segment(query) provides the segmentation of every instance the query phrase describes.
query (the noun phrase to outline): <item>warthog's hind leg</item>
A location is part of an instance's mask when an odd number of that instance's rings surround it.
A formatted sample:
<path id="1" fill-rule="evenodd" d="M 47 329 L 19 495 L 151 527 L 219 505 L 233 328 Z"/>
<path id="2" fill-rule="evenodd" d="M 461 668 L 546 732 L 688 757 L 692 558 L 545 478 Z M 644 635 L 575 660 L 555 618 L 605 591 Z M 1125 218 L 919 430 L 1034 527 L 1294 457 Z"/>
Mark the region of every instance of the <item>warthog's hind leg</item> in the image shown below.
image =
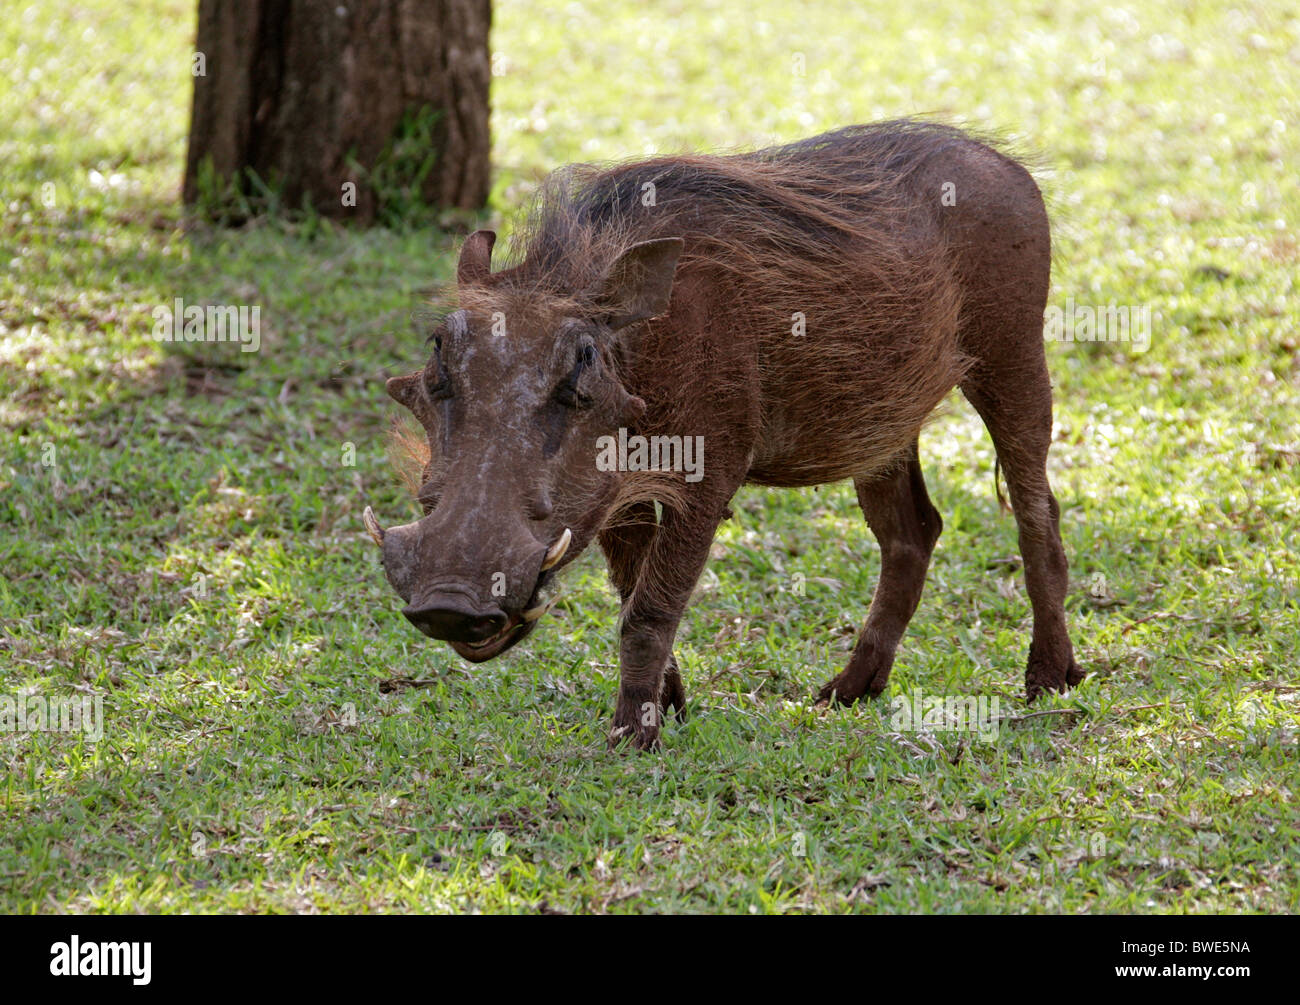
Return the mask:
<path id="1" fill-rule="evenodd" d="M 1016 370 L 976 372 L 961 386 L 964 394 L 979 412 L 991 434 L 1006 479 L 1019 534 L 1019 546 L 1024 562 L 1026 586 L 1033 612 L 1033 631 L 1025 679 L 1027 700 L 1032 701 L 1045 691 L 1064 691 L 1081 682 L 1085 675 L 1075 662 L 1066 625 L 1064 603 L 1068 585 L 1068 566 L 1059 531 L 1059 507 L 1047 480 L 1046 463 L 1052 428 L 1051 387 L 1040 337 Z"/>

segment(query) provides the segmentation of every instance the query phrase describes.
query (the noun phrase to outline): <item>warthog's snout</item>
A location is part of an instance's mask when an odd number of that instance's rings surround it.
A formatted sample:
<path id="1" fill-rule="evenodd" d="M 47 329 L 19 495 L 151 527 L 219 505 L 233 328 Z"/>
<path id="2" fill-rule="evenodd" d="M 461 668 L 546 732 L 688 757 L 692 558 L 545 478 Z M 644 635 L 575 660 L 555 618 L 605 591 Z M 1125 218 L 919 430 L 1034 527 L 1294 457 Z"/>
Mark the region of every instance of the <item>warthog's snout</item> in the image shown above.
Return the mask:
<path id="1" fill-rule="evenodd" d="M 427 637 L 446 642 L 460 655 L 471 662 L 485 662 L 520 641 L 549 609 L 554 600 L 547 602 L 541 595 L 549 574 L 567 554 L 573 534 L 566 527 L 549 547 L 535 544 L 518 562 L 496 562 L 516 569 L 513 576 L 495 573 L 515 585 L 497 599 L 486 599 L 486 585 L 496 578 L 488 573 L 465 576 L 465 569 L 438 571 L 439 553 L 436 543 L 445 540 L 430 523 L 429 517 L 415 523 L 384 529 L 368 505 L 363 512 L 363 522 L 381 552 L 383 565 L 391 584 L 408 604 L 402 614 Z M 433 578 L 438 585 L 426 585 Z"/>
<path id="2" fill-rule="evenodd" d="M 403 609 L 404 616 L 425 635 L 441 641 L 480 644 L 500 634 L 506 626 L 509 617 L 499 609 L 478 611 L 468 597 L 456 594 L 445 594 L 426 601 L 419 606 L 411 605 Z"/>

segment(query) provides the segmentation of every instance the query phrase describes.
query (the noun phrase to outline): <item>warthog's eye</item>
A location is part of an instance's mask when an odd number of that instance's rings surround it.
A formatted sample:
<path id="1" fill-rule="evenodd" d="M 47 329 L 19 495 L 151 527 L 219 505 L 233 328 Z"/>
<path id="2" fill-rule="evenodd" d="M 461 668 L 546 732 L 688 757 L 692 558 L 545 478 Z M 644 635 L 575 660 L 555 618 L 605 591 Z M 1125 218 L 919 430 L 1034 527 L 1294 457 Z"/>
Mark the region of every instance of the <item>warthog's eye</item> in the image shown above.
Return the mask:
<path id="1" fill-rule="evenodd" d="M 435 352 L 425 372 L 425 381 L 426 389 L 431 399 L 438 400 L 451 397 L 451 390 L 448 376 L 443 366 L 440 353 L 442 342 L 441 336 L 434 336 Z"/>
<path id="2" fill-rule="evenodd" d="M 426 388 L 431 399 L 438 400 L 449 398 L 452 394 L 449 380 L 446 375 L 440 370 L 429 373 L 426 377 Z"/>
<path id="3" fill-rule="evenodd" d="M 583 407 L 590 404 L 591 398 L 579 390 L 579 379 L 584 371 L 596 364 L 598 356 L 595 346 L 589 343 L 580 348 L 572 370 L 557 387 L 555 393 L 556 400 L 567 407 Z"/>

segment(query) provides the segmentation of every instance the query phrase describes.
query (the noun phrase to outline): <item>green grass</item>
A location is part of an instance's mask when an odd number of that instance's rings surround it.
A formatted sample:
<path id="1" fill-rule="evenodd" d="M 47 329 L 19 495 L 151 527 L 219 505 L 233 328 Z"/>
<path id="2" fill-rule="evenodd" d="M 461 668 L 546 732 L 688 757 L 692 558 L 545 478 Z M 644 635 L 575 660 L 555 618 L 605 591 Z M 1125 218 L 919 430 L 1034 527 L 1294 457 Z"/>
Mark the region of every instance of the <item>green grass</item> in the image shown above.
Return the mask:
<path id="1" fill-rule="evenodd" d="M 1049 344 L 1059 423 L 1051 463 L 1072 570 L 1069 622 L 1087 682 L 1024 719 L 1021 691 L 1030 616 L 1019 575 L 999 560 L 1015 553 L 1014 523 L 995 506 L 990 441 L 960 397 L 922 436 L 925 473 L 946 524 L 921 607 L 899 654 L 890 694 L 996 696 L 1009 720 L 988 744 L 947 731 L 898 732 L 884 703 L 820 715 L 808 699 L 844 662 L 878 572 L 878 553 L 846 485 L 805 492 L 743 491 L 678 641 L 694 715 L 667 728 L 661 756 L 608 754 L 603 741 L 616 687 L 615 603 L 594 553 L 572 570 L 565 600 L 540 631 L 502 660 L 471 669 L 403 621 L 358 519 L 363 499 L 392 519 L 413 512 L 384 454 L 393 411 L 378 380 L 419 365 L 421 291 L 449 277 L 457 239 L 432 232 L 351 232 L 313 221 L 184 234 L 177 205 L 189 106 L 193 2 L 37 4 L 0 21 L 0 570 L 0 695 L 102 696 L 104 738 L 37 732 L 0 733 L 0 909 L 12 911 L 863 911 L 1130 912 L 1296 911 L 1298 836 L 1300 405 L 1297 321 L 1300 12 L 1274 3 L 1007 3 L 927 5 L 723 3 L 495 5 L 493 224 L 503 230 L 545 171 L 572 160 L 746 146 L 898 114 L 935 113 L 1008 134 L 1039 154 L 1058 233 L 1053 301 L 1150 305 L 1156 316 L 1151 346 Z M 150 309 L 174 299 L 261 304 L 263 350 L 155 344 Z"/>

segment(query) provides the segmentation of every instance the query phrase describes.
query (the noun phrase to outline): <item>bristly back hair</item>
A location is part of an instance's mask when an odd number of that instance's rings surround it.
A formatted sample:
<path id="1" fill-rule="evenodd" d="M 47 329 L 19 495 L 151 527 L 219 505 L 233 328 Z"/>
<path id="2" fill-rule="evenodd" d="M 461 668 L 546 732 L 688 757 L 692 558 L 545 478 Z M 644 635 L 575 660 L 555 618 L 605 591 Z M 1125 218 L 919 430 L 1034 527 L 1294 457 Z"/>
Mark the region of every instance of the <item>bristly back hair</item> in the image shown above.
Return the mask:
<path id="1" fill-rule="evenodd" d="M 557 170 L 542 183 L 490 281 L 457 289 L 459 308 L 505 310 L 511 318 L 560 313 L 583 316 L 610 266 L 629 247 L 650 239 L 681 238 L 685 245 L 677 267 L 678 286 L 689 277 L 709 290 L 708 301 L 693 308 L 707 316 L 714 344 L 733 344 L 737 352 L 752 343 L 760 381 L 769 392 L 791 372 L 808 377 L 781 387 L 779 412 L 763 414 L 764 441 L 779 447 L 804 419 L 817 415 L 830 435 L 822 456 L 836 458 L 832 471 L 823 460 L 785 461 L 780 470 L 754 472 L 754 479 L 769 484 L 812 484 L 814 479 L 852 476 L 880 469 L 896 458 L 971 364 L 956 345 L 963 293 L 931 203 L 939 198 L 917 176 L 951 151 L 975 146 L 969 133 L 946 124 L 908 119 L 850 127 L 784 145 L 739 154 L 667 156 L 610 165 L 572 165 Z M 677 386 L 676 402 L 725 394 L 697 345 L 680 346 L 665 323 L 654 323 L 642 348 Z M 806 318 L 807 338 L 791 338 L 791 317 Z M 859 372 L 863 358 L 874 361 L 869 372 Z M 994 147 L 980 156 L 1001 157 Z"/>
<path id="2" fill-rule="evenodd" d="M 662 237 L 683 237 L 687 242 L 686 254 L 728 271 L 749 276 L 775 271 L 778 281 L 794 260 L 840 267 L 844 261 L 835 254 L 852 244 L 861 258 L 878 263 L 878 278 L 887 279 L 897 243 L 894 226 L 912 207 L 907 182 L 911 173 L 950 144 L 971 142 L 960 129 L 935 123 L 907 119 L 845 128 L 820 136 L 762 150 L 721 156 L 689 154 L 605 165 L 576 163 L 555 171 L 541 185 L 522 224 L 512 236 L 505 265 L 521 267 L 509 274 L 510 286 L 560 297 L 581 296 L 594 287 L 610 263 L 631 244 Z"/>
<path id="3" fill-rule="evenodd" d="M 955 345 L 961 294 L 947 261 L 943 237 L 917 223 L 934 216 L 917 210 L 925 197 L 914 177 L 933 158 L 956 146 L 970 149 L 972 139 L 956 128 L 928 122 L 903 120 L 841 129 L 812 139 L 742 154 L 669 156 L 608 166 L 572 165 L 553 173 L 540 188 L 522 225 L 511 238 L 506 265 L 482 297 L 558 298 L 583 310 L 610 264 L 636 242 L 673 237 L 685 240 L 677 279 L 694 274 L 709 279 L 708 315 L 734 334 L 737 346 L 756 338 L 757 359 L 765 377 L 794 372 L 827 375 L 784 390 L 787 405 L 836 415 L 836 444 L 845 474 L 877 468 L 907 444 L 938 401 L 959 381 L 968 364 Z M 879 359 L 881 373 L 864 375 L 850 386 L 833 378 L 850 359 Z M 681 380 L 709 382 L 708 368 L 681 363 Z M 791 339 L 791 317 L 806 315 L 810 339 Z M 791 468 L 773 483 L 801 483 L 811 472 Z M 659 342 L 661 365 L 676 369 L 670 342 Z M 700 385 L 698 394 L 717 394 L 718 387 Z M 916 407 L 898 408 L 899 400 L 914 401 Z"/>

